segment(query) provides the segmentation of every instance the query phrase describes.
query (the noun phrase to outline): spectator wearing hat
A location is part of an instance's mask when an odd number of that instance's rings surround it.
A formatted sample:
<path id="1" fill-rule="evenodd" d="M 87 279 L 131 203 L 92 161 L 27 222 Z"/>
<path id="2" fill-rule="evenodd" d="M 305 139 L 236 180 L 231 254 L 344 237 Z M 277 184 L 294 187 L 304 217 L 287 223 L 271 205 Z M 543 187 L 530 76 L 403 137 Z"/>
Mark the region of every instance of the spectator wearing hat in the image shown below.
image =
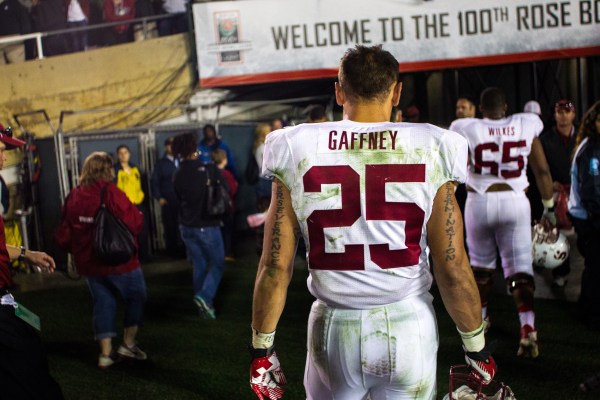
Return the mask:
<path id="1" fill-rule="evenodd" d="M 476 114 L 476 108 L 475 103 L 471 95 L 464 94 L 459 96 L 456 102 L 456 109 L 455 114 L 457 119 L 466 118 L 474 118 Z"/>
<path id="2" fill-rule="evenodd" d="M 161 208 L 161 214 L 163 226 L 166 249 L 169 256 L 177 258 L 184 254 L 179 232 L 177 220 L 179 213 L 179 201 L 175 192 L 173 178 L 179 164 L 178 160 L 173 156 L 172 147 L 173 137 L 168 137 L 164 143 L 164 155 L 157 162 L 152 173 L 151 180 L 151 190 L 153 198 L 157 200 Z"/>
<path id="3" fill-rule="evenodd" d="M 55 268 L 54 260 L 48 254 L 7 245 L 4 233 L 4 223 L 0 215 L 0 295 L 1 299 L 0 312 L 0 342 L 2 346 L 0 353 L 0 383 L 2 398 L 11 399 L 63 399 L 62 391 L 57 383 L 49 373 L 46 357 L 40 337 L 33 325 L 17 316 L 15 310 L 16 302 L 10 291 L 14 286 L 10 269 L 11 260 L 21 259 L 37 266 L 42 272 L 53 272 Z M 4 129 L 0 124 L 0 170 L 6 159 L 5 151 L 23 146 L 25 142 L 13 137 L 11 128 Z"/>
<path id="4" fill-rule="evenodd" d="M 542 132 L 540 138 L 553 180 L 554 198 L 556 206 L 557 224 L 560 229 L 571 229 L 571 225 L 566 213 L 571 181 L 571 157 L 575 144 L 577 128 L 575 124 L 575 106 L 570 100 L 561 100 L 555 103 L 554 112 L 555 124 Z M 568 257 L 561 266 L 552 270 L 555 287 L 564 287 L 567 282 L 567 278 L 570 271 L 570 260 Z"/>

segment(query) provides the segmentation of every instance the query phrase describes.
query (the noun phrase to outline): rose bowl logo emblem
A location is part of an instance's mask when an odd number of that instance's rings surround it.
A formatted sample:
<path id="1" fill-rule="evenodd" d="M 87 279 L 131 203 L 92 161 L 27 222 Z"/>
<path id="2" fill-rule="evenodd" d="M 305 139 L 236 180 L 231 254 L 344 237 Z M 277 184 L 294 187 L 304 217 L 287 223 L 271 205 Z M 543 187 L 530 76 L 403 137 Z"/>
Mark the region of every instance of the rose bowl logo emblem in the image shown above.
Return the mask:
<path id="1" fill-rule="evenodd" d="M 226 11 L 222 12 L 218 12 L 214 14 L 217 40 L 216 41 L 221 50 L 218 54 L 220 64 L 237 63 L 241 62 L 242 58 L 239 48 L 240 35 L 239 34 L 239 24 L 240 16 L 238 11 Z"/>
<path id="2" fill-rule="evenodd" d="M 225 19 L 221 21 L 218 27 L 221 40 L 222 43 L 224 38 L 230 37 L 236 33 L 237 29 L 237 21 L 233 19 Z"/>

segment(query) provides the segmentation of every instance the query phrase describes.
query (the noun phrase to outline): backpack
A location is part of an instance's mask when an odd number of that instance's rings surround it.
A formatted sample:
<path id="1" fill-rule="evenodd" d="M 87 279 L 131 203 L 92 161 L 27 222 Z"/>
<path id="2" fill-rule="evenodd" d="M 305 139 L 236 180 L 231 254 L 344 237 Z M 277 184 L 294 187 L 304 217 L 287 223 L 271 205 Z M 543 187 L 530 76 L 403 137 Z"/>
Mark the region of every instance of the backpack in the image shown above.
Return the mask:
<path id="1" fill-rule="evenodd" d="M 207 175 L 206 188 L 205 215 L 209 217 L 220 217 L 231 212 L 231 201 L 227 184 L 222 177 L 217 176 L 217 167 L 213 164 L 207 164 L 206 167 Z"/>
<path id="2" fill-rule="evenodd" d="M 134 255 L 136 251 L 134 236 L 124 223 L 113 215 L 106 205 L 104 200 L 107 184 L 102 189 L 100 207 L 94 219 L 93 250 L 95 256 L 103 263 L 110 266 L 114 266 L 122 264 L 130 260 Z"/>
<path id="3" fill-rule="evenodd" d="M 245 173 L 245 177 L 248 184 L 253 185 L 257 183 L 259 179 L 259 173 L 260 173 L 258 164 L 254 155 L 251 151 L 250 156 L 246 168 Z"/>

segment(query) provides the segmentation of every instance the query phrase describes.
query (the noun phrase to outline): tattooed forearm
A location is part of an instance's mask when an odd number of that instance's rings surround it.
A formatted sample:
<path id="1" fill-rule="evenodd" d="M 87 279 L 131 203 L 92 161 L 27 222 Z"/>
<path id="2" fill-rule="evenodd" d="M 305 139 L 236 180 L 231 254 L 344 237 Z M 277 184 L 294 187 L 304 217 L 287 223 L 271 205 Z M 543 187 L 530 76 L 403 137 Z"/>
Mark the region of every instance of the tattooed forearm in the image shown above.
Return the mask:
<path id="1" fill-rule="evenodd" d="M 276 189 L 275 208 L 275 219 L 272 230 L 271 253 L 271 257 L 273 264 L 279 264 L 281 255 L 281 230 L 282 220 L 284 215 L 283 196 L 283 190 L 281 185 L 278 185 Z"/>
<path id="2" fill-rule="evenodd" d="M 446 212 L 447 217 L 445 225 L 445 231 L 448 242 L 448 245 L 445 251 L 445 260 L 448 261 L 454 260 L 456 256 L 456 251 L 453 240 L 456 234 L 455 229 L 456 218 L 455 217 L 455 202 L 453 201 L 454 189 L 453 185 L 446 183 L 446 195 L 444 211 Z"/>

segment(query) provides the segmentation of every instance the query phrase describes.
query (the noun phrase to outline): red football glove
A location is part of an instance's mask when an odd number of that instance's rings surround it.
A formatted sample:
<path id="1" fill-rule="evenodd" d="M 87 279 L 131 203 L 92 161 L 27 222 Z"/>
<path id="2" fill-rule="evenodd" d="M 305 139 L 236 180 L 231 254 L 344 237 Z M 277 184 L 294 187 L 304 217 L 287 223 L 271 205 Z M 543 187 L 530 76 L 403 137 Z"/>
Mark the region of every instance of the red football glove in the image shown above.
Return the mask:
<path id="1" fill-rule="evenodd" d="M 260 400 L 273 400 L 282 399 L 284 392 L 283 386 L 287 383 L 279 361 L 273 347 L 266 349 L 255 349 L 251 347 L 250 352 L 252 359 L 250 369 L 250 385 L 252 389 L 256 394 Z"/>
<path id="2" fill-rule="evenodd" d="M 497 366 L 490 352 L 486 347 L 480 351 L 476 352 L 471 352 L 465 351 L 465 360 L 467 364 L 471 369 L 472 374 L 482 380 L 484 384 L 490 383 L 497 371 Z"/>

